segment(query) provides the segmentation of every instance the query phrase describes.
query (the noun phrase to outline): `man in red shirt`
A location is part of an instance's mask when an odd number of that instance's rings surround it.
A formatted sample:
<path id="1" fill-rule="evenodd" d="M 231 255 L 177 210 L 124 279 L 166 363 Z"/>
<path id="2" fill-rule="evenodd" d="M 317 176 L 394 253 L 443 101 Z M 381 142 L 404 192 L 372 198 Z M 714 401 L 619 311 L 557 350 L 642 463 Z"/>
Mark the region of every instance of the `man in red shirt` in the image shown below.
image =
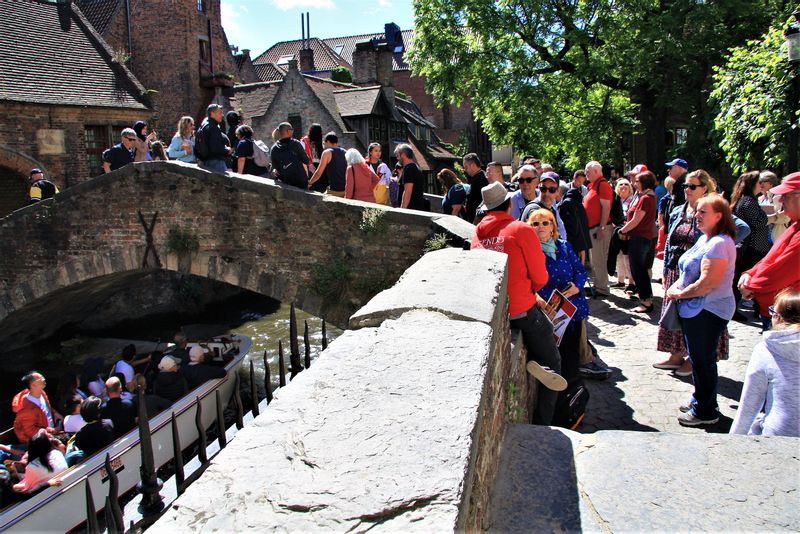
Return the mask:
<path id="1" fill-rule="evenodd" d="M 781 184 L 771 188 L 769 192 L 780 196 L 784 213 L 794 222 L 773 245 L 768 254 L 749 270 L 742 274 L 738 282 L 738 286 L 744 298 L 753 298 L 758 302 L 763 321 L 767 327 L 769 323 L 768 308 L 773 304 L 776 294 L 784 288 L 800 290 L 800 171 L 786 176 Z"/>
<path id="2" fill-rule="evenodd" d="M 528 358 L 527 370 L 546 387 L 539 388 L 537 402 L 532 422 L 536 424 L 549 425 L 552 420 L 557 398 L 557 391 L 563 391 L 567 386 L 566 380 L 560 376 L 561 361 L 554 337 L 552 324 L 539 307 L 546 304 L 536 294 L 548 281 L 545 259 L 538 237 L 532 227 L 511 217 L 511 195 L 499 181 L 482 188 L 481 192 L 486 214 L 476 228 L 476 233 L 471 246 L 472 250 L 480 248 L 498 251 L 508 255 L 508 290 L 510 327 L 521 330 Z"/>
<path id="3" fill-rule="evenodd" d="M 613 197 L 613 190 L 603 176 L 601 163 L 592 160 L 584 168 L 589 185 L 587 193 L 583 199 L 583 203 L 587 216 L 591 241 L 590 261 L 594 279 L 594 285 L 597 293 L 608 297 L 609 293 L 607 260 L 609 247 L 613 233 L 613 226 L 609 224 L 611 208 Z"/>

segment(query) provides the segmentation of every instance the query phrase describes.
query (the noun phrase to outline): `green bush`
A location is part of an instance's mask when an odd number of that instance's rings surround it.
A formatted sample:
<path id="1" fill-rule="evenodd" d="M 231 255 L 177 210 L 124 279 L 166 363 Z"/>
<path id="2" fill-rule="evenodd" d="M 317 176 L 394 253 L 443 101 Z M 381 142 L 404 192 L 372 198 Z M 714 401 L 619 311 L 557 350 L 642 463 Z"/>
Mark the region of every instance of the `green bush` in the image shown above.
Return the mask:
<path id="1" fill-rule="evenodd" d="M 183 254 L 197 252 L 199 249 L 199 242 L 197 237 L 189 231 L 181 229 L 180 227 L 175 226 L 169 229 L 166 241 L 166 248 L 169 253 Z"/>

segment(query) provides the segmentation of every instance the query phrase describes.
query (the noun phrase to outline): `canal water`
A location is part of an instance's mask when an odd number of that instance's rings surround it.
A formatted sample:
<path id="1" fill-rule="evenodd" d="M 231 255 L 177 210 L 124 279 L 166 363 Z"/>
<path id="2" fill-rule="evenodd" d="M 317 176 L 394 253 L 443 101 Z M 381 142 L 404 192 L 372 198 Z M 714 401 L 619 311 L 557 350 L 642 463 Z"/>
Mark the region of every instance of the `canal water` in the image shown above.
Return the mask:
<path id="1" fill-rule="evenodd" d="M 191 316 L 178 313 L 161 315 L 133 321 L 126 321 L 106 330 L 91 332 L 63 332 L 56 337 L 12 353 L 0 354 L 0 361 L 4 362 L 4 372 L 0 373 L 0 429 L 9 428 L 14 421 L 9 402 L 21 388 L 20 378 L 27 370 L 36 369 L 44 373 L 47 379 L 47 391 L 51 401 L 55 403 L 59 378 L 67 371 L 80 372 L 82 361 L 91 356 L 103 356 L 108 369 L 118 357 L 123 346 L 131 342 L 136 343 L 138 353 L 145 353 L 157 345 L 161 351 L 176 332 L 185 325 L 214 325 L 201 328 L 219 334 L 227 333 L 245 335 L 253 338 L 253 346 L 248 356 L 254 363 L 259 394 L 261 398 L 265 397 L 263 356 L 266 351 L 273 391 L 278 388 L 278 340 L 283 342 L 288 382 L 290 318 L 290 305 L 252 293 L 243 293 Z M 298 342 L 302 359 L 304 354 L 303 327 L 308 322 L 312 364 L 322 349 L 322 320 L 297 309 Z M 245 401 L 249 403 L 249 360 L 245 360 L 241 368 L 242 388 Z M 342 330 L 326 323 L 328 344 L 340 335 Z"/>

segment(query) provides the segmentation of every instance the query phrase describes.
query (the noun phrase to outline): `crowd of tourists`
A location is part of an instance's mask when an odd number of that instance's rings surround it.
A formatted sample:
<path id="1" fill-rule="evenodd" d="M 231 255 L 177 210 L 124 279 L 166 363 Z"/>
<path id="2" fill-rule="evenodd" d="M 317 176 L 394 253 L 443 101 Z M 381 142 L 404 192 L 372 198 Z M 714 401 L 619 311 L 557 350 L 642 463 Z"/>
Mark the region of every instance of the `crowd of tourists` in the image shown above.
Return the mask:
<path id="1" fill-rule="evenodd" d="M 12 399 L 12 409 L 15 415 L 13 429 L 17 444 L 0 444 L 0 489 L 4 501 L 14 494 L 32 494 L 48 486 L 60 484 L 59 474 L 105 448 L 137 426 L 139 415 L 139 390 L 148 419 L 165 410 L 190 391 L 208 380 L 222 378 L 227 374 L 224 368 L 211 362 L 211 354 L 198 344 L 189 348 L 184 333 L 177 333 L 170 352 L 155 351 L 140 356 L 132 343 L 123 348 L 120 358 L 107 370 L 102 357 L 88 358 L 80 375 L 69 373 L 60 380 L 53 404 L 45 391 L 46 379 L 40 372 L 32 371 L 22 378 L 24 388 Z"/>
<path id="2" fill-rule="evenodd" d="M 739 410 L 731 433 L 800 436 L 800 202 L 800 172 L 779 179 L 774 173 L 753 171 L 740 176 L 728 196 L 716 181 L 703 169 L 691 171 L 683 158 L 667 162 L 663 185 L 645 165 L 637 165 L 624 175 L 605 171 L 599 162 L 591 161 L 565 181 L 551 167 L 528 155 L 522 158 L 517 173 L 507 182 L 498 163 L 489 163 L 484 171 L 475 153 L 464 156 L 465 184 L 449 171 L 442 171 L 438 177 L 446 189 L 443 210 L 477 224 L 472 247 L 501 251 L 508 255 L 510 327 L 520 330 L 528 355 L 528 370 L 541 382 L 533 423 L 576 427 L 588 398 L 580 378 L 606 379 L 609 375 L 586 336 L 586 322 L 591 318 L 586 297 L 605 298 L 612 288 L 624 291 L 632 302 L 631 312 L 649 317 L 656 313 L 651 281 L 661 281 L 664 291 L 655 348 L 669 355 L 652 366 L 693 378 L 694 396 L 675 410 L 679 424 L 686 426 L 712 425 L 720 420 L 717 403 L 718 361 L 728 358 L 728 321 L 746 320 L 747 306 L 759 317 L 764 337 L 750 360 Z M 573 304 L 576 312 L 556 344 L 553 323 L 548 317 L 548 302 L 556 289 Z M 663 259 L 663 270 L 653 274 L 655 257 Z"/>

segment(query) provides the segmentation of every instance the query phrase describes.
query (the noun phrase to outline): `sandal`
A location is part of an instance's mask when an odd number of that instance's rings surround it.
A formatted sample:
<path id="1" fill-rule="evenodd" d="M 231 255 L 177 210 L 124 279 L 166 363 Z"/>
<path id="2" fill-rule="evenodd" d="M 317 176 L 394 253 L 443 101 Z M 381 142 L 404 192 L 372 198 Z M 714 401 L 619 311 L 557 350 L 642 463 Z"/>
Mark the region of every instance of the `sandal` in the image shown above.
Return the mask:
<path id="1" fill-rule="evenodd" d="M 652 312 L 654 308 L 654 304 L 651 302 L 649 305 L 641 304 L 636 308 L 635 308 L 631 311 L 638 313 L 648 313 Z"/>

